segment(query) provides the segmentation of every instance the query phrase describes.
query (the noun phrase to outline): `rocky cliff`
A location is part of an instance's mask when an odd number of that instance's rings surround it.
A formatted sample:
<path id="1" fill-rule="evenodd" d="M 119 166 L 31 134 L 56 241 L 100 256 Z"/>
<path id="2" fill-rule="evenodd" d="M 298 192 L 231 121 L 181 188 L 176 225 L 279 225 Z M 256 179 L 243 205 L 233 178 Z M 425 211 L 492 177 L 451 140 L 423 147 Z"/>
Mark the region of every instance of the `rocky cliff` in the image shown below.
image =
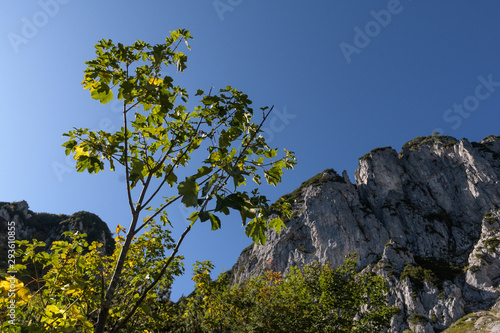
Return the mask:
<path id="1" fill-rule="evenodd" d="M 342 264 L 348 253 L 357 253 L 360 269 L 372 270 L 386 277 L 391 289 L 390 302 L 401 309 L 401 314 L 393 319 L 390 332 L 440 332 L 468 313 L 491 310 L 499 297 L 500 267 L 500 211 L 500 136 L 490 136 L 477 143 L 445 136 L 417 137 L 406 144 L 399 153 L 390 147 L 378 148 L 360 158 L 353 185 L 345 171 L 341 177 L 334 170 L 326 170 L 303 184 L 299 189 L 286 196 L 294 201 L 294 214 L 280 234 L 269 232 L 266 246 L 252 245 L 244 250 L 232 270 L 235 282 L 242 281 L 262 271 L 270 259 L 279 271 L 286 272 L 291 266 L 308 264 L 314 261 Z"/>
<path id="2" fill-rule="evenodd" d="M 62 232 L 74 230 L 87 234 L 87 239 L 90 243 L 93 241 L 97 241 L 103 244 L 103 249 L 107 254 L 111 254 L 114 249 L 115 242 L 109 229 L 106 223 L 101 220 L 97 215 L 87 212 L 81 211 L 70 216 L 62 214 L 35 213 L 30 210 L 26 201 L 12 203 L 0 202 L 0 253 L 7 253 L 8 235 L 8 226 L 15 225 L 16 240 L 30 240 L 35 239 L 45 242 L 48 251 L 53 241 L 62 239 Z M 0 269 L 5 269 L 7 266 L 7 256 L 0 257 Z"/>

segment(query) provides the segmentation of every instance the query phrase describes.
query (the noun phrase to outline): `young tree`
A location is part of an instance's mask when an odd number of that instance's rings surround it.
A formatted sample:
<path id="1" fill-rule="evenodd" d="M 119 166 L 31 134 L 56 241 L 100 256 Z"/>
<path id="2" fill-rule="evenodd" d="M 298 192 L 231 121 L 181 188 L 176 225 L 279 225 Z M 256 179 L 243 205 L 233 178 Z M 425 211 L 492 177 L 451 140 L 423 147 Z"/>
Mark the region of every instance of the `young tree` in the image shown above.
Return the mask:
<path id="1" fill-rule="evenodd" d="M 268 146 L 259 131 L 273 109 L 263 107 L 261 122 L 253 122 L 254 113 L 247 95 L 229 86 L 216 93 L 199 90 L 195 93 L 201 103 L 189 112 L 186 106 L 189 96 L 186 89 L 174 85 L 172 76 L 162 74 L 173 65 L 179 73 L 186 69 L 187 56 L 178 49 L 183 41 L 189 50 L 188 40 L 192 38 L 188 30 L 178 30 L 171 33 L 164 44 L 152 45 L 139 40 L 130 46 L 116 45 L 110 40 L 101 40 L 96 46 L 96 59 L 86 62 L 83 84 L 93 98 L 104 104 L 116 98 L 123 100 L 123 128 L 113 133 L 78 128 L 64 134 L 69 139 L 64 145 L 67 155 L 74 153 L 77 171 L 95 173 L 105 169 L 106 162 L 113 171 L 116 164 L 123 165 L 126 177 L 126 189 L 131 216 L 131 221 L 110 279 L 105 281 L 106 288 L 99 309 L 95 332 L 105 332 L 113 301 L 124 278 L 123 271 L 134 238 L 158 216 L 166 227 L 174 227 L 165 210 L 174 203 L 179 202 L 195 210 L 189 218 L 190 224 L 183 232 L 172 251 L 147 284 L 142 287 L 140 296 L 136 298 L 127 314 L 120 318 L 111 331 L 116 332 L 130 320 L 148 294 L 163 277 L 176 256 L 183 239 L 197 221 L 210 221 L 213 231 L 221 227 L 220 215 L 228 215 L 231 209 L 239 212 L 247 235 L 260 244 L 265 242 L 265 232 L 269 227 L 279 231 L 284 225 L 279 216 L 289 213 L 289 205 L 282 201 L 272 205 L 258 190 L 244 191 L 238 189 L 250 179 L 260 186 L 263 176 L 268 184 L 277 185 L 281 180 L 283 169 L 292 169 L 296 162 L 293 153 L 285 150 L 283 157 L 277 159 L 278 151 Z M 193 156 L 200 157 L 206 151 L 202 161 L 196 170 L 188 169 L 188 163 Z M 179 168 L 191 174 L 184 179 L 178 179 Z M 165 199 L 157 208 L 152 205 L 161 197 Z"/>

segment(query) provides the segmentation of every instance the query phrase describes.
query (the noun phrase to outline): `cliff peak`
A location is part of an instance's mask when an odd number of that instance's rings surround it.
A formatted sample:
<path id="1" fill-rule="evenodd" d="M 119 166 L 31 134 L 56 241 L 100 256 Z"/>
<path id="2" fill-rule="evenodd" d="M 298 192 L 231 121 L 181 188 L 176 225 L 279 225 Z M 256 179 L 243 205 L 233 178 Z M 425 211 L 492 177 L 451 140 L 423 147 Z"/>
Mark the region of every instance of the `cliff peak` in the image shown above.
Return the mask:
<path id="1" fill-rule="evenodd" d="M 500 235 L 485 235 L 483 216 L 495 213 L 500 206 L 500 136 L 489 136 L 478 143 L 446 136 L 416 137 L 404 145 L 400 154 L 390 147 L 377 148 L 360 158 L 353 184 L 332 170 L 326 170 L 306 181 L 295 191 L 283 197 L 294 199 L 293 216 L 286 224 L 287 228 L 279 234 L 268 232 L 265 246 L 252 245 L 243 252 L 232 269 L 234 282 L 239 282 L 262 272 L 266 262 L 272 261 L 278 270 L 286 273 L 292 266 L 309 264 L 316 260 L 322 263 L 342 264 L 347 254 L 358 253 L 359 269 L 371 269 L 382 272 L 379 267 L 391 264 L 394 280 L 385 273 L 391 286 L 391 302 L 401 308 L 401 315 L 393 320 L 391 332 L 400 332 L 410 328 L 429 333 L 442 330 L 468 312 L 489 309 L 498 298 L 498 293 L 491 292 L 500 286 L 500 269 L 496 258 L 476 249 L 487 241 L 495 256 L 499 248 Z M 476 253 L 489 259 L 487 270 L 477 270 Z M 426 274 L 434 281 L 419 281 L 411 275 Z M 439 267 L 449 270 L 451 274 L 443 274 Z M 439 295 L 453 301 L 444 301 Z M 486 280 L 490 285 L 485 288 Z"/>

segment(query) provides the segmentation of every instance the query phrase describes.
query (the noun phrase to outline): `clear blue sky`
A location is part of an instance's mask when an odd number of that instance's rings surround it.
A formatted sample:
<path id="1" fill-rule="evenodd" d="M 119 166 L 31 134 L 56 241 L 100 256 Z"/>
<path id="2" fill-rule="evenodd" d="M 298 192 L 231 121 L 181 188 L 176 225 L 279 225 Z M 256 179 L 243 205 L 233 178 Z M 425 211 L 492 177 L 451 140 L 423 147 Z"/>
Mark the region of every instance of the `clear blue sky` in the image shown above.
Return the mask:
<path id="1" fill-rule="evenodd" d="M 122 171 L 101 173 L 96 176 L 76 172 L 64 154 L 62 134 L 75 127 L 106 128 L 121 126 L 116 104 L 100 105 L 81 86 L 84 61 L 94 59 L 94 46 L 102 37 L 126 44 L 141 39 L 150 43 L 161 43 L 171 30 L 182 28 L 191 30 L 193 37 L 187 72 L 182 75 L 182 83 L 191 91 L 231 85 L 247 93 L 257 107 L 274 104 L 276 113 L 265 134 L 272 145 L 295 151 L 299 162 L 295 171 L 287 173 L 280 187 L 266 189 L 265 193 L 273 200 L 295 189 L 300 183 L 324 169 L 347 170 L 352 180 L 359 157 L 376 147 L 389 146 L 399 150 L 403 144 L 416 136 L 430 135 L 435 130 L 451 136 L 478 141 L 491 134 L 499 135 L 500 113 L 500 2 L 483 0 L 402 1 L 257 1 L 243 0 L 169 1 L 101 1 L 51 0 L 31 1 L 3 0 L 0 4 L 0 90 L 2 99 L 0 129 L 0 201 L 26 200 L 33 211 L 70 214 L 80 210 L 96 213 L 114 229 L 118 223 L 126 226 L 129 222 Z M 219 270 L 231 268 L 242 249 L 250 244 L 236 216 L 222 221 L 223 229 L 213 233 L 203 224 L 189 235 L 181 251 L 186 257 L 186 275 L 175 282 L 173 298 L 192 290 L 191 265 L 195 260 L 212 260 Z M 183 207 L 178 206 L 169 213 L 179 232 L 185 227 Z"/>

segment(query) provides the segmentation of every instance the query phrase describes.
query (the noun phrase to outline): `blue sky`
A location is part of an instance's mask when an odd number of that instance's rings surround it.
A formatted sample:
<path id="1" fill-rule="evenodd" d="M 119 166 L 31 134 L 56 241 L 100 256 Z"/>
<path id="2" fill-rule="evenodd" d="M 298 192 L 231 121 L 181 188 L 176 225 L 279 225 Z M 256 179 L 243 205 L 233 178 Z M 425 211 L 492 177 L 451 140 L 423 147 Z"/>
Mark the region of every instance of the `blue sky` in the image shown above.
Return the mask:
<path id="1" fill-rule="evenodd" d="M 399 150 L 403 144 L 417 136 L 429 135 L 436 130 L 451 136 L 478 141 L 491 134 L 499 135 L 500 113 L 500 2 L 457 0 L 323 1 L 309 2 L 293 0 L 283 1 L 218 0 L 198 1 L 97 1 L 55 0 L 25 1 L 3 0 L 0 4 L 0 88 L 2 99 L 0 130 L 0 201 L 26 200 L 33 211 L 70 214 L 82 210 L 96 213 L 114 229 L 117 224 L 128 225 L 130 219 L 124 190 L 123 171 L 101 173 L 97 175 L 76 173 L 73 162 L 64 155 L 62 134 L 76 126 L 94 129 L 120 127 L 120 119 L 117 104 L 99 105 L 81 86 L 85 61 L 93 59 L 95 43 L 104 37 L 127 45 L 138 39 L 151 43 L 161 43 L 170 31 L 180 28 L 188 29 L 194 37 L 186 71 L 178 81 L 191 92 L 230 85 L 248 94 L 255 107 L 274 105 L 276 111 L 265 132 L 270 145 L 295 151 L 298 161 L 297 169 L 286 174 L 280 186 L 263 190 L 272 200 L 297 188 L 301 182 L 327 168 L 347 170 L 352 181 L 359 157 L 376 147 L 389 146 Z M 186 275 L 175 282 L 173 298 L 192 290 L 190 270 L 194 260 L 212 260 L 219 270 L 231 268 L 242 249 L 251 243 L 236 216 L 222 221 L 223 229 L 212 233 L 208 226 L 200 225 L 189 235 L 181 250 L 186 257 Z M 184 207 L 178 205 L 170 212 L 177 236 L 186 226 Z"/>

